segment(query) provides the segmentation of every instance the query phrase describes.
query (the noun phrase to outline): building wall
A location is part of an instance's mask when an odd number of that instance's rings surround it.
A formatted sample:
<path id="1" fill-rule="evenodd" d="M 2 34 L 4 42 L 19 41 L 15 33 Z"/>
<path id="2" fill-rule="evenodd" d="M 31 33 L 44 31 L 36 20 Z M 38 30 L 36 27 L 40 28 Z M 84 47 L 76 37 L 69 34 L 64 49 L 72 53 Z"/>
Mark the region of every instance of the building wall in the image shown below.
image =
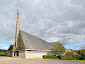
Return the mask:
<path id="1" fill-rule="evenodd" d="M 19 51 L 19 57 L 21 58 L 25 58 L 25 51 Z"/>
<path id="2" fill-rule="evenodd" d="M 42 58 L 44 57 L 42 56 L 47 54 L 47 52 L 39 51 L 25 51 L 26 56 L 25 54 L 26 58 Z"/>

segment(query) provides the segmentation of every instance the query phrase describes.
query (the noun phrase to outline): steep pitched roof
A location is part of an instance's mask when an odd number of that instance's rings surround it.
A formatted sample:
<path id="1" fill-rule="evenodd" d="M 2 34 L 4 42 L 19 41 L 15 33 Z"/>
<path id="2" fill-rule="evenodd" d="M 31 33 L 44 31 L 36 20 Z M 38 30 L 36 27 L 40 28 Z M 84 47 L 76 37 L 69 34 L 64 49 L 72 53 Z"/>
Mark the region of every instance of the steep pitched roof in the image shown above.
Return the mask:
<path id="1" fill-rule="evenodd" d="M 19 34 L 20 34 L 23 41 L 23 42 L 25 49 L 38 50 L 50 50 L 52 46 L 52 44 L 41 39 L 37 37 L 27 33 L 21 30 L 20 29 Z"/>

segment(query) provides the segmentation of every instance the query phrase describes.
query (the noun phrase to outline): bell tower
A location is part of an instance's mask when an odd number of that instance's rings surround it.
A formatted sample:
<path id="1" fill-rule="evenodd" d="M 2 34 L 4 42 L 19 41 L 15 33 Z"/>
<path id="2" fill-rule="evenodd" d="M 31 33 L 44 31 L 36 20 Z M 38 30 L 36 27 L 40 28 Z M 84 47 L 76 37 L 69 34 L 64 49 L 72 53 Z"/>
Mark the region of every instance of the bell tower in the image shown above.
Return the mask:
<path id="1" fill-rule="evenodd" d="M 19 10 L 17 10 L 17 18 L 16 22 L 15 35 L 14 41 L 13 52 L 13 56 L 15 56 L 15 52 L 17 47 L 17 42 L 18 32 L 20 28 L 20 24 L 19 15 Z"/>

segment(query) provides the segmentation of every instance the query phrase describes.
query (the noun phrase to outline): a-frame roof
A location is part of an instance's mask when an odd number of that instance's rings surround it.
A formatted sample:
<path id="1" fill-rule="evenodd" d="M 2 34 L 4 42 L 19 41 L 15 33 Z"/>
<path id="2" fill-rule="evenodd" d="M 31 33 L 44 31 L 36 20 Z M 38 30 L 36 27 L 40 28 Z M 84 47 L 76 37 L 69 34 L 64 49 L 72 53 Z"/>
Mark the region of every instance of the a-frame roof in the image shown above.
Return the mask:
<path id="1" fill-rule="evenodd" d="M 50 50 L 52 48 L 52 44 L 41 39 L 37 37 L 27 33 L 21 30 L 19 30 L 19 35 L 22 35 L 20 37 L 22 38 L 23 44 L 25 49 L 38 50 Z M 19 41 L 19 46 L 21 44 Z"/>

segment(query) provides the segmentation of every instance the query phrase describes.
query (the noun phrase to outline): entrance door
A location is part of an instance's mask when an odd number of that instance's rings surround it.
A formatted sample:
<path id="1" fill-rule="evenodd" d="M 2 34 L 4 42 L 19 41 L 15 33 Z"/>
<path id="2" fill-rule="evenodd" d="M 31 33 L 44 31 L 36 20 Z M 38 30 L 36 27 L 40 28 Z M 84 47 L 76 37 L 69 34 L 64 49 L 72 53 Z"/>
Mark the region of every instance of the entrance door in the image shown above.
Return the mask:
<path id="1" fill-rule="evenodd" d="M 15 52 L 17 53 L 17 56 L 19 56 L 19 51 Z"/>

